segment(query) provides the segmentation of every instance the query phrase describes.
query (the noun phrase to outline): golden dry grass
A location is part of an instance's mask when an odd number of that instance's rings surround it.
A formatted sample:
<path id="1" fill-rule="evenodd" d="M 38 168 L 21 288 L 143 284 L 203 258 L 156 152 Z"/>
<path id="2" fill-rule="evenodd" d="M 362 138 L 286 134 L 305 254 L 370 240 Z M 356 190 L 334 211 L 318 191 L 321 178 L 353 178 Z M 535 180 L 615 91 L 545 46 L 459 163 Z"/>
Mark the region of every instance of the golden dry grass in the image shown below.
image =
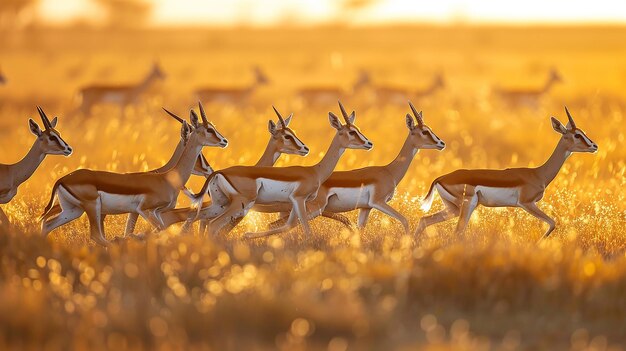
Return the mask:
<path id="1" fill-rule="evenodd" d="M 58 129 L 76 151 L 69 159 L 50 155 L 5 209 L 16 229 L 0 238 L 0 349 L 30 349 L 215 349 L 354 350 L 358 349 L 501 350 L 621 350 L 626 342 L 626 235 L 624 123 L 625 118 L 626 28 L 564 28 L 428 27 L 356 29 L 334 28 L 315 29 L 130 32 L 103 33 L 86 30 L 34 30 L 6 38 L 0 52 L 2 70 L 10 82 L 0 88 L 0 162 L 12 163 L 24 155 L 34 139 L 27 129 L 27 117 L 36 115 L 35 104 L 60 117 Z M 349 88 L 359 68 L 368 68 L 378 84 L 426 87 L 435 71 L 444 73 L 446 90 L 417 104 L 429 126 L 449 145 L 443 152 L 423 151 L 418 154 L 392 202 L 415 226 L 422 214 L 417 203 L 435 177 L 458 168 L 537 166 L 549 156 L 559 137 L 550 128 L 549 115 L 565 120 L 562 104 L 567 104 L 579 125 L 600 147 L 598 154 L 575 154 L 569 159 L 539 205 L 558 222 L 551 239 L 536 245 L 545 225 L 518 209 L 478 209 L 464 237 L 453 237 L 454 220 L 437 226 L 418 239 L 402 234 L 400 225 L 375 212 L 364 234 L 358 236 L 327 220 L 314 220 L 315 237 L 307 243 L 298 230 L 271 239 L 246 242 L 239 239 L 243 230 L 263 228 L 274 217 L 252 214 L 228 237 L 207 239 L 177 236 L 176 229 L 145 241 L 126 241 L 104 250 L 89 242 L 85 218 L 54 231 L 46 241 L 38 235 L 38 220 L 55 180 L 80 166 L 124 172 L 156 168 L 168 158 L 179 137 L 179 126 L 160 111 L 162 105 L 183 115 L 195 102 L 190 92 L 199 85 L 244 85 L 251 80 L 250 66 L 261 65 L 274 83 L 258 91 L 247 107 L 207 106 L 207 112 L 230 142 L 228 149 L 204 149 L 214 168 L 255 162 L 267 141 L 266 120 L 274 117 L 269 104 L 296 115 L 291 125 L 313 152 L 306 158 L 283 156 L 278 165 L 311 164 L 320 158 L 332 136 L 325 113 L 335 105 L 307 107 L 294 97 L 294 90 L 303 85 L 333 84 Z M 394 158 L 406 133 L 404 118 L 408 106 L 374 103 L 366 93 L 345 99 L 346 107 L 357 110 L 357 123 L 376 146 L 371 152 L 348 150 L 338 165 L 338 170 L 384 163 Z M 101 107 L 89 119 L 66 116 L 78 103 L 73 97 L 78 87 L 90 82 L 129 82 L 143 77 L 153 59 L 159 59 L 169 78 L 121 120 L 115 108 Z M 566 80 L 534 109 L 507 107 L 488 92 L 493 84 L 515 87 L 540 85 L 550 67 L 556 67 Z M 109 239 L 122 233 L 125 217 L 111 215 L 106 224 Z M 196 190 L 202 180 L 193 179 L 191 184 Z M 437 198 L 433 210 L 442 207 Z"/>

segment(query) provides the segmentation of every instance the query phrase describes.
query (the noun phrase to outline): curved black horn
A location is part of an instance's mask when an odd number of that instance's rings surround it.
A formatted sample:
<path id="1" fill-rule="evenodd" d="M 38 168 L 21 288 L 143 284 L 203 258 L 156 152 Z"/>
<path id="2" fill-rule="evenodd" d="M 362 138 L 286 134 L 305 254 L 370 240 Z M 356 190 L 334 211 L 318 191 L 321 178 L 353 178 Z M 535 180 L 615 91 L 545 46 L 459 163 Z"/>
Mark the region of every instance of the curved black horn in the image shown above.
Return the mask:
<path id="1" fill-rule="evenodd" d="M 51 129 L 52 127 L 50 122 L 48 118 L 43 110 L 40 106 L 37 106 L 37 109 L 40 115 L 42 121 L 44 125 L 45 129 Z"/>
<path id="2" fill-rule="evenodd" d="M 201 115 L 201 118 L 204 124 L 207 125 L 209 124 L 209 122 L 206 116 L 206 114 L 203 108 L 201 101 L 198 101 L 198 104 Z"/>
<path id="3" fill-rule="evenodd" d="M 184 120 L 175 114 L 171 112 L 163 107 L 162 108 L 163 110 L 172 117 L 176 120 L 182 124 L 184 121 Z"/>
<path id="4" fill-rule="evenodd" d="M 339 100 L 338 103 L 342 114 L 347 124 L 350 124 L 348 117 L 348 115 L 343 105 Z"/>
<path id="5" fill-rule="evenodd" d="M 275 107 L 273 104 L 272 107 L 278 117 L 280 124 L 281 122 L 282 128 L 286 128 L 286 125 L 284 120 L 282 116 L 279 112 Z"/>
<path id="6" fill-rule="evenodd" d="M 567 106 L 565 106 L 565 110 L 570 124 L 570 126 L 572 130 L 576 128 L 575 122 L 574 121 L 569 111 L 568 110 Z"/>

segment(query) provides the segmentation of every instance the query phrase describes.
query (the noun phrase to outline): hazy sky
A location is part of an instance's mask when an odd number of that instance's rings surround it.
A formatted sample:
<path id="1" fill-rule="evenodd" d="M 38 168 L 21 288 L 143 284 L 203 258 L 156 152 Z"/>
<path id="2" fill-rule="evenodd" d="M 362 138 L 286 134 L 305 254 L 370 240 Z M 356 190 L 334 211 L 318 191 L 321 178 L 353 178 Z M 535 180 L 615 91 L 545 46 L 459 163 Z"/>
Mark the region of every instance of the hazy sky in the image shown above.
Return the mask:
<path id="1" fill-rule="evenodd" d="M 338 1 L 326 0 L 151 0 L 155 5 L 152 21 L 153 25 L 236 25 L 240 24 L 269 25 L 286 22 L 306 24 L 322 23 L 332 21 L 343 21 L 356 24 L 388 22 L 491 22 L 518 23 L 535 22 L 596 23 L 601 22 L 626 23 L 626 0 L 524 0 L 520 1 L 496 0 L 380 0 L 369 8 L 348 12 L 342 11 Z M 40 17 L 47 21 L 57 23 L 77 19 L 95 19 L 98 12 L 89 0 L 41 0 Z"/>

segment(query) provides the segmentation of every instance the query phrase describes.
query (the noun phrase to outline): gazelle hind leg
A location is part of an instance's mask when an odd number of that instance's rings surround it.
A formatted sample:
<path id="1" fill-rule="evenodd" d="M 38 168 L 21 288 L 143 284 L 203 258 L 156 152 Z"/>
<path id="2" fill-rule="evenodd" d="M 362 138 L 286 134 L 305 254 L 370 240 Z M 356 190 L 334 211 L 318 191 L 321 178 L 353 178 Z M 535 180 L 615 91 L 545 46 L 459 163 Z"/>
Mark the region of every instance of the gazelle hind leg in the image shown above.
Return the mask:
<path id="1" fill-rule="evenodd" d="M 228 207 L 220 214 L 210 221 L 208 229 L 210 235 L 217 235 L 221 234 L 226 225 L 232 221 L 237 219 L 246 215 L 253 201 L 249 201 L 242 197 L 234 197 Z"/>
<path id="2" fill-rule="evenodd" d="M 78 218 L 86 211 L 65 196 L 70 195 L 64 189 L 60 187 L 59 192 L 57 196 L 58 202 L 42 219 L 42 235 L 45 237 L 53 230 Z M 56 207 L 59 209 L 54 209 Z"/>
<path id="3" fill-rule="evenodd" d="M 139 215 L 136 213 L 130 213 L 128 216 L 125 229 L 124 236 L 127 236 L 133 234 Z"/>
<path id="4" fill-rule="evenodd" d="M 475 209 L 478 203 L 478 197 L 474 194 L 475 195 L 465 196 L 462 203 L 460 211 L 459 218 L 455 232 L 457 234 L 463 233 L 467 226 L 471 217 L 471 215 Z"/>
<path id="5" fill-rule="evenodd" d="M 367 223 L 371 209 L 372 208 L 361 208 L 359 211 L 358 218 L 357 227 L 359 230 L 363 230 Z"/>
<path id="6" fill-rule="evenodd" d="M 541 239 L 547 238 L 552 232 L 555 228 L 555 221 L 540 209 L 539 209 L 535 203 L 531 202 L 532 203 L 521 204 L 521 207 L 530 214 L 541 220 L 545 222 L 549 225 L 548 229 L 542 237 Z"/>
<path id="7" fill-rule="evenodd" d="M 10 224 L 9 220 L 4 211 L 0 207 L 0 225 L 5 228 L 9 228 Z"/>
<path id="8" fill-rule="evenodd" d="M 416 236 L 420 234 L 428 227 L 444 221 L 446 221 L 459 215 L 460 211 L 459 207 L 453 202 L 443 198 L 441 198 L 446 208 L 431 215 L 425 216 L 421 218 L 416 229 L 415 234 Z"/>

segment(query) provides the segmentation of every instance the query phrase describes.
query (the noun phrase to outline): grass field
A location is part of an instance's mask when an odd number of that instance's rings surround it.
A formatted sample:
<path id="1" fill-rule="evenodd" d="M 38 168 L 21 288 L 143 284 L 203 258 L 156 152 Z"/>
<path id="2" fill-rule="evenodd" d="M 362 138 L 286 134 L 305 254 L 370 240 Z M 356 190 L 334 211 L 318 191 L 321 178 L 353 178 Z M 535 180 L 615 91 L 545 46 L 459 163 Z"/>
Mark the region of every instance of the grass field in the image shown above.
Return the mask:
<path id="1" fill-rule="evenodd" d="M 432 27 L 193 30 L 102 32 L 85 29 L 33 29 L 1 39 L 0 68 L 9 81 L 0 90 L 0 163 L 19 161 L 34 141 L 26 120 L 37 115 L 35 105 L 42 105 L 49 116 L 59 116 L 58 130 L 75 151 L 72 157 L 48 156 L 11 203 L 3 206 L 15 229 L 0 238 L 0 349 L 104 349 L 379 350 L 626 350 L 626 177 L 625 124 L 626 116 L 626 27 L 523 27 Z M 163 165 L 179 140 L 179 126 L 159 109 L 163 106 L 185 116 L 197 100 L 191 93 L 198 86 L 250 84 L 254 64 L 263 68 L 273 83 L 258 90 L 246 106 L 208 105 L 207 114 L 231 143 L 226 149 L 205 148 L 204 154 L 215 169 L 256 162 L 268 140 L 267 120 L 275 118 L 270 104 L 295 115 L 291 126 L 312 151 L 308 157 L 282 156 L 277 165 L 309 165 L 320 159 L 334 133 L 327 122 L 327 111 L 339 112 L 335 104 L 307 106 L 293 94 L 301 86 L 336 85 L 349 89 L 361 68 L 369 70 L 376 84 L 424 88 L 438 71 L 443 74 L 447 86 L 433 97 L 413 102 L 424 111 L 425 122 L 448 144 L 444 151 L 425 150 L 417 155 L 391 203 L 415 226 L 422 215 L 418 205 L 433 178 L 459 168 L 496 168 L 537 166 L 547 159 L 560 137 L 550 127 L 549 115 L 566 121 L 563 105 L 567 105 L 579 125 L 600 148 L 597 154 L 573 154 L 538 205 L 558 222 L 551 239 L 536 243 L 546 229 L 543 223 L 519 209 L 477 209 L 464 236 L 454 236 L 455 220 L 428 229 L 420 238 L 403 234 L 400 224 L 374 211 L 365 232 L 357 235 L 326 219 L 313 221 L 314 237 L 308 242 L 299 230 L 265 240 L 241 241 L 243 231 L 261 229 L 276 216 L 251 214 L 227 237 L 205 239 L 178 235 L 176 228 L 143 241 L 126 240 L 106 250 L 90 242 L 86 217 L 67 225 L 42 239 L 37 222 L 56 179 L 79 167 L 125 172 L 147 170 Z M 357 124 L 375 145 L 373 151 L 347 150 L 337 168 L 342 170 L 388 162 L 396 156 L 406 134 L 404 118 L 409 106 L 379 103 L 365 91 L 343 99 L 347 108 L 357 110 Z M 122 117 L 115 107 L 99 106 L 89 118 L 68 115 L 77 106 L 76 91 L 84 84 L 132 82 L 140 79 L 157 59 L 169 77 Z M 565 78 L 534 108 L 507 106 L 489 91 L 494 86 L 530 88 L 541 85 L 552 67 Z M 109 240 L 123 233 L 125 216 L 110 216 L 105 223 Z M 193 178 L 189 186 L 198 190 L 203 179 Z M 437 197 L 432 212 L 443 206 Z M 149 230 L 142 221 L 137 229 Z"/>

